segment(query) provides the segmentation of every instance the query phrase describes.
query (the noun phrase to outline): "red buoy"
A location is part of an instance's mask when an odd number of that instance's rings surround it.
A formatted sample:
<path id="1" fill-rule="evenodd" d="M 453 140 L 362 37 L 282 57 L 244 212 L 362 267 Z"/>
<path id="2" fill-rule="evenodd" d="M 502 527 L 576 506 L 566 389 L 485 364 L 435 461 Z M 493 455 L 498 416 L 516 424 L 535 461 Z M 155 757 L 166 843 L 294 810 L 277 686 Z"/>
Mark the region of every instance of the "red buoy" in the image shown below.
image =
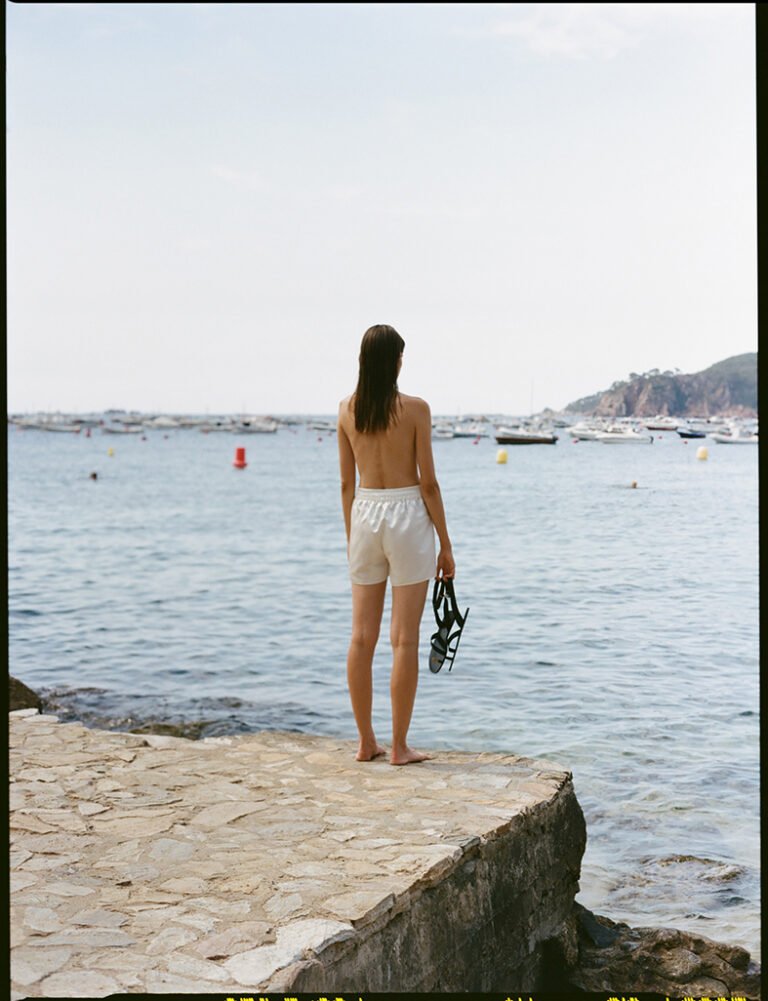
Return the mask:
<path id="1" fill-rule="evenodd" d="M 247 465 L 245 457 L 245 447 L 237 447 L 233 464 L 234 468 L 242 469 L 246 468 Z"/>

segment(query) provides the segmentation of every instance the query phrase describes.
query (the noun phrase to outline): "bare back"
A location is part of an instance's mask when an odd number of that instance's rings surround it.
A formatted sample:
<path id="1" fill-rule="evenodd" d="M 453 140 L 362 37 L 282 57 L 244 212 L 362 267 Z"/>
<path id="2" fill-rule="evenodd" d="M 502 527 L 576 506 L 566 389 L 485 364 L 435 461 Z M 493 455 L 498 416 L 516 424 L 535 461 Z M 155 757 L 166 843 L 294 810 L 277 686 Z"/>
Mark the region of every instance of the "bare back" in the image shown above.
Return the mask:
<path id="1" fill-rule="evenodd" d="M 417 457 L 417 430 L 429 417 L 429 410 L 424 400 L 400 393 L 396 418 L 386 431 L 370 432 L 356 431 L 352 396 L 342 401 L 339 411 L 339 431 L 348 438 L 360 478 L 359 487 L 373 489 L 391 489 L 419 485 L 420 478 Z"/>

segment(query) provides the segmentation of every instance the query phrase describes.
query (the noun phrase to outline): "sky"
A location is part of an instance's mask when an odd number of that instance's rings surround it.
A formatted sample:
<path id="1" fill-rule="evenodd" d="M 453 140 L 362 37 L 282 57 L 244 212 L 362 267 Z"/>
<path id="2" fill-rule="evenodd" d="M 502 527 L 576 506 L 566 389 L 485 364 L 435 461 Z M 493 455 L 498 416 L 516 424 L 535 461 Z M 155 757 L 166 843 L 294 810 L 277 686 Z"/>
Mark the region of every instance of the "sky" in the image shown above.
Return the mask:
<path id="1" fill-rule="evenodd" d="M 731 355 L 757 350 L 755 111 L 755 5 L 738 3 L 424 4 L 10 4 L 6 6 L 7 86 L 8 410 L 81 412 L 111 408 L 194 413 L 332 413 L 355 385 L 360 338 L 371 324 L 391 323 L 406 341 L 400 390 L 426 399 L 435 414 L 523 413 L 555 408 L 651 368 L 696 372 Z"/>

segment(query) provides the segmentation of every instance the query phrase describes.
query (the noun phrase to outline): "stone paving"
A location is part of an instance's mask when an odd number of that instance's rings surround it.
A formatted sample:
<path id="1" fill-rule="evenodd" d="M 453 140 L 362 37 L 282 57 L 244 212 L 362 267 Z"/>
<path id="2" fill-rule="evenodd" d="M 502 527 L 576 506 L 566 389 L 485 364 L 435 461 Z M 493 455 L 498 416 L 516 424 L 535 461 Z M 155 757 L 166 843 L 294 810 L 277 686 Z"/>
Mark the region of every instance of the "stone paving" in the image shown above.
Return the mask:
<path id="1" fill-rule="evenodd" d="M 433 761 L 393 768 L 385 758 L 362 764 L 354 761 L 355 742 L 289 733 L 264 732 L 253 735 L 192 741 L 181 738 L 98 731 L 29 709 L 10 713 L 11 944 L 12 998 L 102 996 L 114 993 L 232 993 L 236 995 L 276 986 L 285 968 L 363 933 L 383 917 L 409 906 L 409 898 L 445 878 L 469 847 L 499 836 L 517 816 L 553 799 L 572 776 L 554 764 L 508 754 L 436 752 Z"/>

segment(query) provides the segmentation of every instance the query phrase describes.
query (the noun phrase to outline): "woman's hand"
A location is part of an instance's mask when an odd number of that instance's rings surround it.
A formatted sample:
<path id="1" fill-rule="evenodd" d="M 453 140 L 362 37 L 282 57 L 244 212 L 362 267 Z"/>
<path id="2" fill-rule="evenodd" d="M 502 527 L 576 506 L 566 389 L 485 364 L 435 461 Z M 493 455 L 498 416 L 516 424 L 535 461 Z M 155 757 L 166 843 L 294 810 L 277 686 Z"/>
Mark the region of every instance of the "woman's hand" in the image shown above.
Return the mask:
<path id="1" fill-rule="evenodd" d="M 440 577 L 451 578 L 455 577 L 455 563 L 450 545 L 441 547 L 437 559 L 437 563 L 436 578 L 439 579 Z"/>

